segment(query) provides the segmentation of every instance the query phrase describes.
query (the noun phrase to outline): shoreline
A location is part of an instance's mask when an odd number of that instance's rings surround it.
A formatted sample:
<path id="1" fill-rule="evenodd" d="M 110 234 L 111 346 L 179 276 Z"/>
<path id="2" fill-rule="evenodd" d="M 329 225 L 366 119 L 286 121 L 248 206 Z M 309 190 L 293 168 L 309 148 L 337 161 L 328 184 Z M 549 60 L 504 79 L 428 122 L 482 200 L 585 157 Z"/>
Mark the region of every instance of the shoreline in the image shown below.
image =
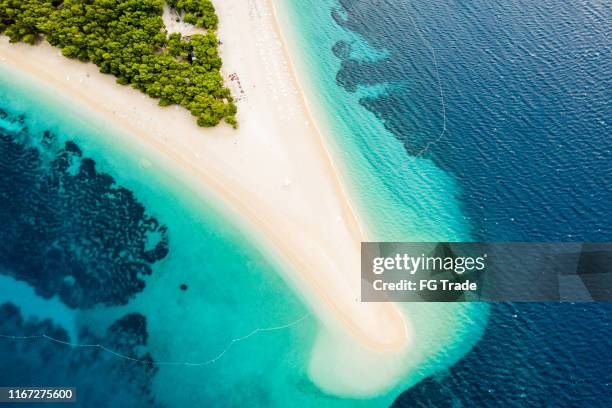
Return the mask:
<path id="1" fill-rule="evenodd" d="M 344 202 L 347 206 L 347 212 L 350 216 L 357 231 L 353 231 L 359 242 L 367 240 L 366 227 L 365 229 L 363 219 L 355 209 L 355 206 L 351 204 L 348 190 L 345 186 L 340 172 L 338 167 L 335 163 L 332 155 L 329 149 L 326 145 L 320 128 L 314 118 L 315 117 L 309 103 L 292 60 L 292 56 L 288 48 L 288 42 L 281 27 L 276 7 L 273 0 L 266 0 L 272 12 L 272 19 L 274 28 L 280 40 L 284 56 L 288 66 L 292 79 L 299 91 L 299 94 L 306 111 L 306 115 L 312 124 L 322 151 L 330 167 L 330 171 L 334 173 L 334 181 L 337 185 L 340 194 L 345 198 Z"/>
<path id="2" fill-rule="evenodd" d="M 117 85 L 113 77 L 99 73 L 95 65 L 66 59 L 46 43 L 33 47 L 23 44 L 9 44 L 5 36 L 0 42 L 1 60 L 22 73 L 28 73 L 75 102 L 80 102 L 184 170 L 207 191 L 211 191 L 240 216 L 256 236 L 264 237 L 283 264 L 289 266 L 284 274 L 322 323 L 322 346 L 314 345 L 313 360 L 331 349 L 350 348 L 349 356 L 335 357 L 344 360 L 352 358 L 365 361 L 382 360 L 382 369 L 393 372 L 387 366 L 411 343 L 408 325 L 394 304 L 361 304 L 358 300 L 360 294 L 359 243 L 364 236 L 320 131 L 316 127 L 293 67 L 271 1 L 266 0 L 271 13 L 267 16 L 265 2 L 252 1 L 247 11 L 239 1 L 215 2 L 220 19 L 219 38 L 224 42 L 219 51 L 225 64 L 222 70 L 225 77 L 233 71 L 242 78 L 247 90 L 245 99 L 238 101 L 240 129 L 236 131 L 224 125 L 206 129 L 198 128 L 193 117 L 185 109 L 159 108 L 155 101 L 130 88 Z M 396 373 L 390 373 L 377 384 L 363 384 L 368 394 L 387 387 L 400 380 Z M 317 368 L 312 368 L 311 375 L 322 388 L 338 389 L 318 382 Z M 347 372 L 342 374 L 352 379 L 356 374 Z M 245 53 L 244 41 L 251 41 Z M 366 376 L 361 382 L 371 382 Z"/>

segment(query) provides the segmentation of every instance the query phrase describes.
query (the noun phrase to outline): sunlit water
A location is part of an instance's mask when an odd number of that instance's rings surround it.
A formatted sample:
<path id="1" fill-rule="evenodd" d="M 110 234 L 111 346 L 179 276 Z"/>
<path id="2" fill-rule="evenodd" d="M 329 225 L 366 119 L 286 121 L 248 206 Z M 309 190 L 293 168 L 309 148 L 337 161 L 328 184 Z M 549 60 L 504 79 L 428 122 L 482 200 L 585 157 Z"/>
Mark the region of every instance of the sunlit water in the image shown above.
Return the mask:
<path id="1" fill-rule="evenodd" d="M 339 164 L 349 176 L 346 181 L 374 229 L 372 236 L 378 239 L 517 241 L 609 241 L 612 234 L 612 184 L 612 140 L 610 136 L 611 89 L 610 4 L 598 1 L 563 2 L 558 0 L 509 2 L 485 0 L 465 2 L 387 0 L 379 1 L 337 0 L 318 1 L 286 0 L 278 3 L 283 25 L 298 56 L 298 67 L 316 112 L 319 100 L 324 102 L 317 116 L 328 118 L 323 130 L 332 132 L 331 148 L 344 159 Z M 463 360 L 405 392 L 397 406 L 601 406 L 611 405 L 610 350 L 610 305 L 518 305 L 493 305 L 485 336 Z"/>
<path id="2" fill-rule="evenodd" d="M 4 175 L 1 186 L 3 229 L 1 296 L 0 356 L 9 368 L 1 373 L 2 384 L 76 385 L 81 406 L 159 405 L 164 406 L 288 406 L 370 406 L 390 403 L 401 391 L 436 368 L 429 359 L 451 363 L 468 347 L 447 347 L 430 339 L 445 336 L 457 345 L 474 343 L 480 331 L 464 332 L 470 315 L 461 308 L 440 308 L 437 320 L 431 321 L 427 306 L 413 312 L 413 328 L 420 334 L 410 355 L 413 369 L 392 389 L 367 399 L 338 398 L 319 391 L 306 374 L 318 323 L 293 290 L 285 284 L 266 247 L 253 246 L 254 234 L 210 193 L 193 189 L 188 177 L 162 158 L 91 113 L 32 79 L 4 67 L 0 84 L 2 155 L 0 166 Z M 117 390 L 109 395 L 101 390 L 100 385 Z"/>
<path id="3" fill-rule="evenodd" d="M 489 312 L 483 305 L 405 305 L 415 333 L 415 346 L 407 357 L 412 364 L 395 388 L 373 399 L 357 400 L 324 395 L 307 377 L 309 353 L 318 325 L 295 292 L 284 283 L 266 248 L 255 246 L 253 234 L 207 192 L 193 190 L 188 178 L 143 146 L 132 144 L 98 118 L 49 93 L 36 82 L 1 69 L 0 96 L 3 175 L 0 193 L 5 238 L 1 249 L 0 335 L 0 359 L 4 362 L 0 380 L 5 385 L 77 385 L 81 406 L 385 406 L 409 387 L 396 404 L 403 406 L 504 406 L 585 400 L 589 406 L 609 406 L 609 306 L 495 305 L 482 341 L 470 351 L 482 334 Z M 276 4 L 306 95 L 371 240 L 602 240 L 610 238 L 610 141 L 607 130 L 610 109 L 609 34 L 601 19 L 611 14 L 608 6 L 593 2 L 506 6 L 484 1 L 463 5 L 394 1 L 381 2 L 285 0 Z M 83 278 L 84 270 L 96 270 L 93 282 Z"/>

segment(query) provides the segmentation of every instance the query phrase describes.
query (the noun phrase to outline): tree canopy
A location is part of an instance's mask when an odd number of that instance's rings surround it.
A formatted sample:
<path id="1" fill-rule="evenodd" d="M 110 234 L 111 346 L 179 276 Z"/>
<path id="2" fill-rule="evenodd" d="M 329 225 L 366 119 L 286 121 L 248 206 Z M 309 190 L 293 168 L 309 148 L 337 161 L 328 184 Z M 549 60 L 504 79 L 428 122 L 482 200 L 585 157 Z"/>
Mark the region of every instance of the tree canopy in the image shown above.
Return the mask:
<path id="1" fill-rule="evenodd" d="M 195 116 L 200 126 L 213 126 L 224 120 L 233 126 L 237 126 L 235 115 L 237 110 L 228 88 L 224 86 L 220 70 L 222 62 L 218 54 L 218 41 L 215 35 L 218 19 L 210 0 L 168 0 L 168 4 L 184 15 L 184 20 L 206 30 L 206 34 L 195 34 L 185 39 L 178 33 L 167 34 L 162 20 L 163 0 L 0 0 L 0 32 L 8 36 L 11 42 L 23 41 L 32 44 L 45 39 L 52 45 L 61 49 L 64 56 L 94 63 L 99 67 L 101 72 L 114 75 L 120 84 L 129 85 L 158 100 L 161 106 L 176 104 L 185 107 Z"/>
<path id="2" fill-rule="evenodd" d="M 218 19 L 213 6 L 210 0 L 167 0 L 168 5 L 180 12 L 185 13 L 183 18 L 185 22 L 192 24 L 198 27 L 209 29 L 217 29 Z"/>

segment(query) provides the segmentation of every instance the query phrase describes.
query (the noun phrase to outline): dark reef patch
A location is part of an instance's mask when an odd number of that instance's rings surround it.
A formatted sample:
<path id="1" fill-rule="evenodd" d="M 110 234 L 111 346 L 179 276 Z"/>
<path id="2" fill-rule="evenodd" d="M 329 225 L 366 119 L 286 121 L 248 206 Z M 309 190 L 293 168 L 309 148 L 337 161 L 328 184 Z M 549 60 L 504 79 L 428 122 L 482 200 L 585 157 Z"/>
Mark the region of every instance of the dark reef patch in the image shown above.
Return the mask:
<path id="1" fill-rule="evenodd" d="M 0 304 L 0 334 L 14 336 L 35 336 L 27 339 L 19 339 L 0 337 L 0 360 L 7 369 L 0 370 L 0 383 L 6 386 L 71 386 L 77 389 L 77 406 L 90 407 L 136 407 L 143 406 L 158 407 L 151 392 L 151 381 L 158 369 L 150 355 L 142 350 L 147 343 L 147 329 L 145 317 L 139 314 L 128 314 L 117 320 L 100 335 L 95 335 L 86 329 L 81 330 L 78 341 L 79 344 L 100 344 L 109 349 L 130 359 L 123 358 L 97 347 L 75 347 L 37 336 L 47 336 L 60 341 L 68 341 L 68 336 L 65 330 L 49 320 L 24 319 L 19 308 L 10 303 Z"/>
<path id="2" fill-rule="evenodd" d="M 337 41 L 332 48 L 332 51 L 336 57 L 343 59 L 350 58 L 351 48 L 350 44 L 345 41 Z"/>
<path id="3" fill-rule="evenodd" d="M 14 118 L 0 109 L 0 118 L 11 121 L 17 131 L 0 127 L 0 219 L 3 227 L 0 233 L 0 270 L 34 287 L 38 295 L 47 298 L 57 295 L 70 308 L 88 308 L 98 305 L 122 305 L 146 286 L 143 277 L 152 273 L 151 265 L 164 258 L 168 252 L 167 228 L 145 212 L 145 208 L 129 189 L 116 185 L 112 176 L 97 171 L 94 160 L 84 157 L 77 144 L 69 141 L 61 145 L 55 135 L 49 132 L 33 135 L 24 124 L 23 116 Z M 149 241 L 150 235 L 160 237 L 153 246 Z"/>
<path id="4" fill-rule="evenodd" d="M 406 150 L 406 161 L 417 155 L 430 159 L 456 182 L 462 212 L 472 227 L 470 238 L 475 241 L 608 242 L 612 236 L 612 177 L 612 141 L 610 137 L 611 73 L 609 9 L 593 8 L 593 2 L 548 0 L 515 4 L 480 0 L 466 2 L 389 0 L 381 1 L 338 0 L 339 7 L 329 12 L 336 23 L 362 40 L 379 58 L 365 58 L 338 53 L 335 45 L 330 52 L 343 60 L 335 80 L 347 93 L 372 85 L 384 91 L 360 100 L 360 104 L 375 115 Z M 402 394 L 392 407 L 521 407 L 528 406 L 567 407 L 612 407 L 611 376 L 612 349 L 610 331 L 611 303 L 537 304 L 493 304 L 487 330 L 477 346 L 454 366 L 419 383 Z M 375 161 L 383 171 L 402 168 L 403 160 L 396 163 Z M 384 155 L 371 154 L 373 161 Z M 383 182 L 390 173 L 381 172 Z"/>
<path id="5" fill-rule="evenodd" d="M 612 231 L 609 204 L 612 200 L 612 140 L 609 136 L 609 114 L 611 103 L 610 47 L 606 40 L 612 33 L 606 13 L 586 2 L 574 2 L 567 6 L 558 0 L 545 0 L 520 7 L 506 7 L 503 3 L 478 0 L 468 3 L 430 2 L 338 0 L 339 6 L 329 11 L 332 19 L 355 39 L 368 45 L 371 55 L 341 53 L 343 37 L 329 50 L 342 62 L 336 76 L 336 83 L 349 93 L 363 88 L 369 91 L 358 102 L 378 118 L 390 133 L 388 137 L 400 141 L 406 152 L 406 160 L 416 155 L 430 159 L 443 171 L 455 179 L 463 212 L 472 225 L 471 238 L 482 241 L 609 241 Z M 391 169 L 399 163 L 374 163 Z M 372 153 L 372 161 L 380 156 Z"/>
<path id="6" fill-rule="evenodd" d="M 411 25 L 409 19 L 394 19 L 395 13 L 388 14 L 370 5 L 342 0 L 340 8 L 331 10 L 331 15 L 335 22 L 347 30 L 353 31 L 363 37 L 373 49 L 379 52 L 385 51 L 389 54 L 379 59 L 369 60 L 351 57 L 349 53 L 338 51 L 346 49 L 345 41 L 340 40 L 332 48 L 332 53 L 341 60 L 341 66 L 336 75 L 336 83 L 348 92 L 355 93 L 360 86 L 392 85 L 387 88 L 385 92 L 375 97 L 364 97 L 359 100 L 360 104 L 375 115 L 384 125 L 403 145 L 409 155 L 419 155 L 442 131 L 444 122 L 438 84 L 436 76 L 429 75 L 428 70 L 432 69 L 431 54 Z M 427 103 L 430 110 L 427 117 L 419 111 L 420 106 L 411 102 L 411 97 L 423 98 L 424 94 L 428 98 Z M 377 24 L 385 25 L 386 29 L 378 31 L 372 28 Z M 367 13 L 368 18 L 365 22 L 359 18 L 362 13 Z M 391 42 L 388 32 L 393 32 L 395 37 Z M 411 53 L 406 56 L 402 55 L 409 49 Z M 423 59 L 429 63 L 423 64 Z"/>

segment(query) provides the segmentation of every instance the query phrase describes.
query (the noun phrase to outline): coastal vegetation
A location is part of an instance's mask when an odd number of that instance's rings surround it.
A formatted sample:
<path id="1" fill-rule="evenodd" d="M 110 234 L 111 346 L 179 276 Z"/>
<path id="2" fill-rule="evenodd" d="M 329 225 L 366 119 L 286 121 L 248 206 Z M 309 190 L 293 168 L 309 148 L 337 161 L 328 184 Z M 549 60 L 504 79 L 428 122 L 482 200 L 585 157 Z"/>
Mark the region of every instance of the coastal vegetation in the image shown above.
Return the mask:
<path id="1" fill-rule="evenodd" d="M 52 45 L 61 49 L 64 56 L 94 63 L 99 67 L 101 72 L 114 75 L 119 84 L 129 85 L 159 100 L 159 105 L 164 106 L 175 104 L 187 108 L 196 118 L 199 126 L 213 126 L 223 120 L 237 128 L 235 115 L 237 110 L 229 90 L 224 85 L 220 70 L 222 62 L 218 54 L 218 41 L 215 35 L 218 22 L 211 0 L 167 0 L 168 5 L 176 10 L 185 21 L 203 29 L 205 33 L 184 37 L 179 33 L 167 34 L 162 17 L 164 1 L 157 0 L 0 0 L 0 32 L 8 36 L 11 42 L 23 42 L 34 44 L 45 39 Z"/>

